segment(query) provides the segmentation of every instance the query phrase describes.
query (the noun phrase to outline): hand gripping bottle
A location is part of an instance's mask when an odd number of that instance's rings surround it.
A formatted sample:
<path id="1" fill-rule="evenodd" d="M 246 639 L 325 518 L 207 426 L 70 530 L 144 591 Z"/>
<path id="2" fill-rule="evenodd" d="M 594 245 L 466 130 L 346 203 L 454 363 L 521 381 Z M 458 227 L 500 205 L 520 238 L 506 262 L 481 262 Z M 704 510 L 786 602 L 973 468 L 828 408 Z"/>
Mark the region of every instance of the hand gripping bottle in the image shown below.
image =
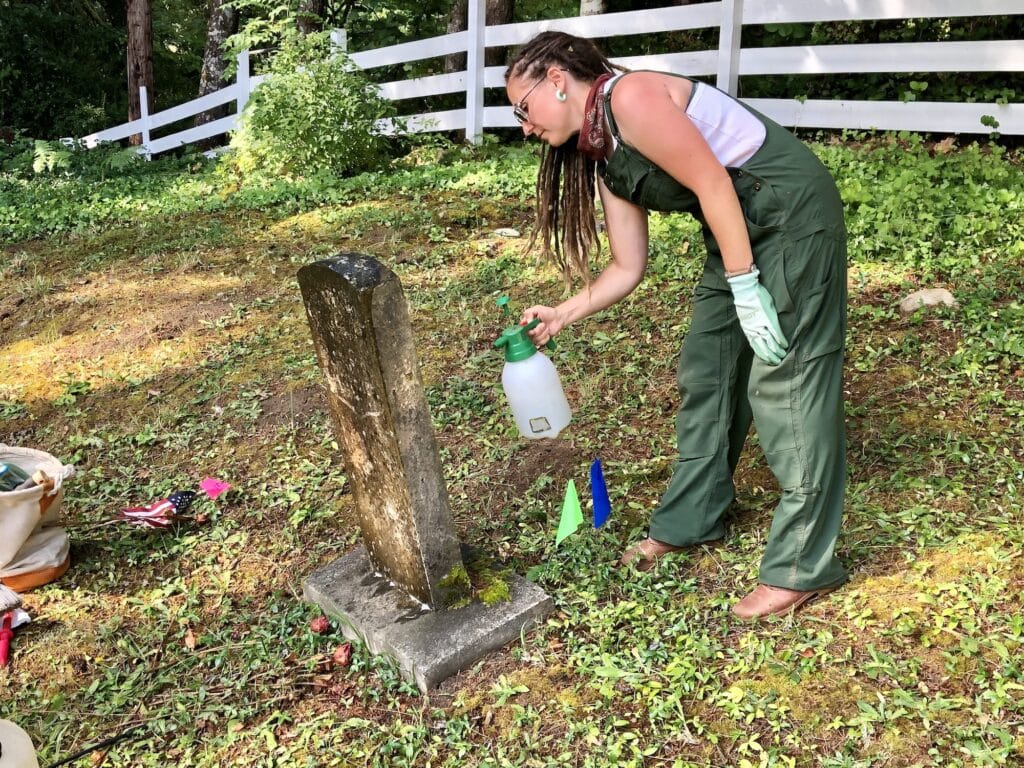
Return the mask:
<path id="1" fill-rule="evenodd" d="M 527 334 L 540 322 L 538 317 L 525 326 L 514 326 L 506 328 L 495 342 L 495 346 L 504 349 L 506 361 L 502 373 L 502 384 L 512 410 L 517 427 L 523 436 L 530 439 L 553 438 L 570 422 L 571 412 L 554 365 L 545 355 L 539 352 Z M 553 346 L 549 340 L 548 347 Z"/>

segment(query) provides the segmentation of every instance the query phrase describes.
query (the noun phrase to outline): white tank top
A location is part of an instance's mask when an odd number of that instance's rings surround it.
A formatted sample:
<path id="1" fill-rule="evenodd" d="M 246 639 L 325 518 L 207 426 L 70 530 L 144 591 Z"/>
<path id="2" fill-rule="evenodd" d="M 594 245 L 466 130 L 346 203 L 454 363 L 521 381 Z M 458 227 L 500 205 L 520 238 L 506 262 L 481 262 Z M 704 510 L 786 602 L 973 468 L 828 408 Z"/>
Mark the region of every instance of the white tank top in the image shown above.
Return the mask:
<path id="1" fill-rule="evenodd" d="M 762 122 L 739 102 L 721 91 L 697 81 L 692 81 L 693 90 L 685 113 L 698 129 L 719 162 L 726 167 L 738 167 L 750 159 L 763 144 L 766 136 L 766 129 Z M 605 92 L 622 75 L 618 74 L 605 84 Z M 613 135 L 613 146 L 617 145 L 617 141 Z"/>

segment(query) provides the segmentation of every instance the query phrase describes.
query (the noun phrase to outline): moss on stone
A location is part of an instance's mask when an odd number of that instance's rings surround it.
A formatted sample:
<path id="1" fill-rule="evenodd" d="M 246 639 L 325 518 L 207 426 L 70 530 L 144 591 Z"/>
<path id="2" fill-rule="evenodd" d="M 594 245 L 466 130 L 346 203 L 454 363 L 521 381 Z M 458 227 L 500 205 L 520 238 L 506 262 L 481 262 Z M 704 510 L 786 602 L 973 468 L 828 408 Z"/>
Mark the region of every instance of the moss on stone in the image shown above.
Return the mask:
<path id="1" fill-rule="evenodd" d="M 443 577 L 438 582 L 438 586 L 445 592 L 445 609 L 456 609 L 467 606 L 471 599 L 472 586 L 468 573 L 464 564 L 460 563 L 455 566 Z"/>
<path id="2" fill-rule="evenodd" d="M 477 592 L 477 597 L 486 605 L 493 605 L 505 601 L 511 601 L 511 593 L 509 583 L 502 578 L 503 574 L 494 574 L 494 578 L 484 587 Z"/>

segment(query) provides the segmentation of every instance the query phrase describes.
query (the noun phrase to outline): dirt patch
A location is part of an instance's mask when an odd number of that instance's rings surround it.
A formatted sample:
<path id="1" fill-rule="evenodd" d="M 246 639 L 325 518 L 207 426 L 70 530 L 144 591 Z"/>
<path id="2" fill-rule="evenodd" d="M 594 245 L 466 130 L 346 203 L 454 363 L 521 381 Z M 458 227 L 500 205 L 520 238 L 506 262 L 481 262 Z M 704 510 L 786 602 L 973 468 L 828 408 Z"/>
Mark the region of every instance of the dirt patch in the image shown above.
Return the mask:
<path id="1" fill-rule="evenodd" d="M 0 322 L 13 316 L 17 308 L 23 304 L 25 300 L 25 296 L 15 295 L 14 294 L 0 298 Z"/>
<path id="2" fill-rule="evenodd" d="M 260 430 L 275 429 L 282 426 L 302 426 L 307 424 L 328 408 L 325 389 L 319 384 L 291 388 L 270 396 L 261 402 L 261 413 L 257 420 L 257 426 Z"/>
<path id="3" fill-rule="evenodd" d="M 558 481 L 573 477 L 577 470 L 580 458 L 572 441 L 560 438 L 528 441 L 513 454 L 506 465 L 503 474 L 498 478 L 499 482 L 508 487 L 510 493 L 513 497 L 523 495 L 540 476 L 546 475 Z"/>
<path id="4" fill-rule="evenodd" d="M 151 314 L 136 318 L 135 322 L 129 321 L 125 327 L 115 332 L 111 328 L 106 332 L 98 333 L 86 341 L 75 343 L 72 359 L 80 361 L 100 358 L 127 348 L 134 349 L 144 348 L 150 344 L 174 339 L 206 322 L 211 322 L 222 317 L 232 309 L 226 300 L 211 300 L 192 303 L 166 303 L 158 314 Z M 62 331 L 62 335 L 71 335 L 83 328 L 84 322 L 80 319 L 78 328 L 69 326 Z"/>

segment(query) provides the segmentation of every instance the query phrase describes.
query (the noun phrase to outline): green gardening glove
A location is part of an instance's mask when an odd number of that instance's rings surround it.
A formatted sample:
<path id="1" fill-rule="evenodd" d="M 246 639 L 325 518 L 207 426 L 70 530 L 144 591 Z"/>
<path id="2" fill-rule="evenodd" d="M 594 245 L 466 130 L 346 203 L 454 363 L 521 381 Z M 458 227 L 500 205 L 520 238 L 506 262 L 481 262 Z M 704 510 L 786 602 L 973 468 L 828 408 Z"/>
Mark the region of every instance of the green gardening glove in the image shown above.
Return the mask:
<path id="1" fill-rule="evenodd" d="M 738 317 L 741 327 L 757 357 L 772 365 L 778 365 L 782 360 L 789 344 L 782 332 L 772 296 L 759 281 L 759 271 L 755 265 L 750 273 L 730 278 L 727 281 L 732 291 Z"/>

